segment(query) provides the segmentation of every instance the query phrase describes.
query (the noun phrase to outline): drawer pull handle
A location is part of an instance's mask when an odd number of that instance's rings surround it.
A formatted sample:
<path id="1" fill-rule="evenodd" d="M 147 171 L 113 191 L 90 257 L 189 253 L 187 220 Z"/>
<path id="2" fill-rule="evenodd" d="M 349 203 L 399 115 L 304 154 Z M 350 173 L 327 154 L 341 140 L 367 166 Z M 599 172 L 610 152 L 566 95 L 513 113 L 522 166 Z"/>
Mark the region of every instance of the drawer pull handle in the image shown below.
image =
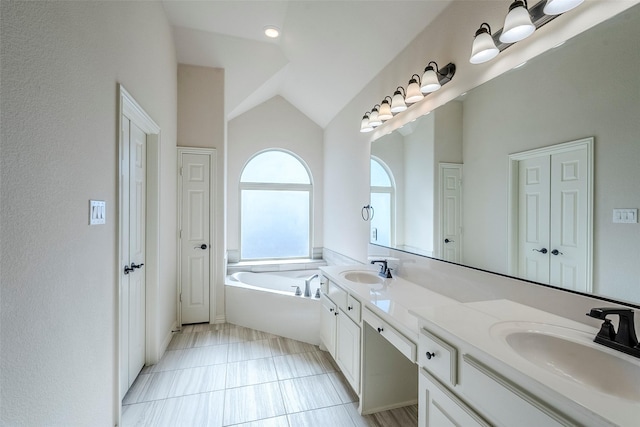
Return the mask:
<path id="1" fill-rule="evenodd" d="M 429 361 L 432 357 L 435 357 L 435 353 L 431 352 L 430 354 L 430 352 L 426 352 L 426 356 Z"/>
<path id="2" fill-rule="evenodd" d="M 377 330 L 380 334 L 381 333 L 385 330 L 381 327 L 378 327 Z"/>
<path id="3" fill-rule="evenodd" d="M 353 309 L 353 306 L 348 306 L 347 308 L 349 311 Z"/>

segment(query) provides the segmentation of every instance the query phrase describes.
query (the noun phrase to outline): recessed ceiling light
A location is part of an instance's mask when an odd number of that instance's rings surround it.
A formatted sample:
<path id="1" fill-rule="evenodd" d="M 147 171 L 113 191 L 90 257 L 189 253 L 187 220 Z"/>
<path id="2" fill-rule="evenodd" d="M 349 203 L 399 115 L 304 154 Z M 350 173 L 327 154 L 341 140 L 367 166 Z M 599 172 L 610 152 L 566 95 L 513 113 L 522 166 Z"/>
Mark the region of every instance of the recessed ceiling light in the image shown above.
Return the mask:
<path id="1" fill-rule="evenodd" d="M 272 38 L 278 38 L 280 34 L 280 32 L 278 28 L 274 26 L 267 26 L 264 28 L 264 32 L 267 37 Z"/>

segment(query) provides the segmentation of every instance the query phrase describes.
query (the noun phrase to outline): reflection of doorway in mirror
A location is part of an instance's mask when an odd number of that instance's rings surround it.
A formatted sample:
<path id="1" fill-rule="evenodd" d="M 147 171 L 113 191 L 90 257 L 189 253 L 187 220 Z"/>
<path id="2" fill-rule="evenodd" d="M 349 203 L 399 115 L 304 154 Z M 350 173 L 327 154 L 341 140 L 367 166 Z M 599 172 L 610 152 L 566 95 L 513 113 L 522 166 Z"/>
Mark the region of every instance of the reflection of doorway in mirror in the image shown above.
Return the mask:
<path id="1" fill-rule="evenodd" d="M 512 210 L 510 232 L 515 233 L 509 253 L 517 252 L 512 261 L 515 275 L 529 280 L 584 292 L 591 292 L 592 188 L 592 138 L 516 154 L 510 156 L 512 199 L 509 205 Z"/>
<path id="2" fill-rule="evenodd" d="M 440 224 L 439 243 L 436 248 L 440 247 L 439 254 L 439 258 L 448 261 L 458 263 L 463 263 L 462 250 L 462 176 L 463 164 L 439 163 L 440 174 L 440 201 L 439 206 Z"/>
<path id="3" fill-rule="evenodd" d="M 372 156 L 371 160 L 370 181 L 371 185 L 370 194 L 370 205 L 374 208 L 372 216 L 370 220 L 370 242 L 384 246 L 390 246 L 395 245 L 395 229 L 392 224 L 395 224 L 395 183 L 392 173 L 386 164 L 381 160 Z"/>

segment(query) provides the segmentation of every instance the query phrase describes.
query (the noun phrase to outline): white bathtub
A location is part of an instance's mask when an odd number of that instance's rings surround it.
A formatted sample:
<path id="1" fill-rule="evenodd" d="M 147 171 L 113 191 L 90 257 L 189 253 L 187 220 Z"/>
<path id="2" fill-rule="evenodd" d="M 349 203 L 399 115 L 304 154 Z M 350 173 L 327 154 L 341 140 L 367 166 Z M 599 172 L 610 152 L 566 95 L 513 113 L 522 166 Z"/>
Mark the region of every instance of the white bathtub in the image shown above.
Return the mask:
<path id="1" fill-rule="evenodd" d="M 320 286 L 320 278 L 314 278 L 311 283 L 311 297 L 295 296 L 295 286 L 299 286 L 304 295 L 305 279 L 315 274 L 320 274 L 320 270 L 299 270 L 294 271 L 262 273 L 240 272 L 227 276 L 225 286 L 226 320 L 230 323 L 317 345 L 320 345 L 320 315 L 321 309 L 320 300 L 315 297 L 316 291 Z"/>

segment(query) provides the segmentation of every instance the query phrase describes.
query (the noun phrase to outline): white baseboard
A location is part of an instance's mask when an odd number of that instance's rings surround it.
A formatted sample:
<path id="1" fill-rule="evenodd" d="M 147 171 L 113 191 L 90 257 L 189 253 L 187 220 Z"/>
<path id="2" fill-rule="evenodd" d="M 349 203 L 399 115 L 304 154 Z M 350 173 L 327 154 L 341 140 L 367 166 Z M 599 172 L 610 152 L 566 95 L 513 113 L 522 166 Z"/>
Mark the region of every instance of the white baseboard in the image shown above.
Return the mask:
<path id="1" fill-rule="evenodd" d="M 217 315 L 215 318 L 213 323 L 215 324 L 219 324 L 226 323 L 226 315 Z"/>
<path id="2" fill-rule="evenodd" d="M 159 350 L 160 358 L 163 356 L 170 343 L 174 333 L 173 331 L 176 331 L 178 328 L 177 320 L 176 322 L 175 320 L 170 329 L 162 342 Z"/>

